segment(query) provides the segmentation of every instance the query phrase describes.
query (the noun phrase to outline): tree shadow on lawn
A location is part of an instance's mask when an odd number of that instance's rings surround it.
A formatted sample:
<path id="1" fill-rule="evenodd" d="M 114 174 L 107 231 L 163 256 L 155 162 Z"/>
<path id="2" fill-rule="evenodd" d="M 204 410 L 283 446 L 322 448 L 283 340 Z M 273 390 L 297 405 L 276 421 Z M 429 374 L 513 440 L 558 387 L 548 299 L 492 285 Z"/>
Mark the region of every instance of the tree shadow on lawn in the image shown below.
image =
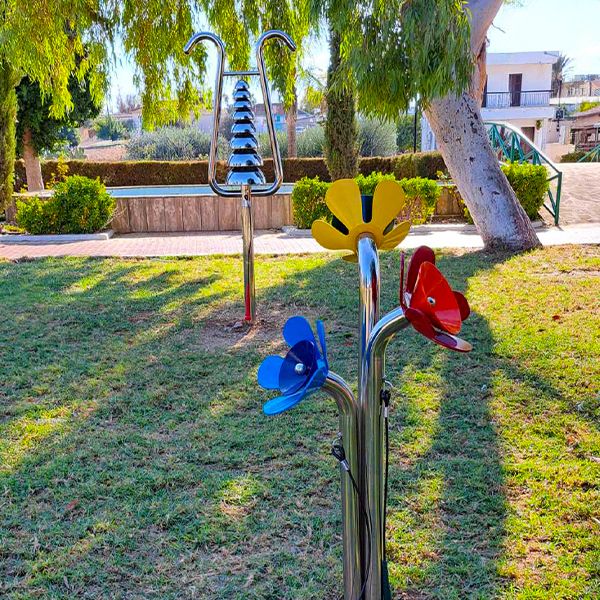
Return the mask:
<path id="1" fill-rule="evenodd" d="M 338 471 L 327 451 L 338 422 L 334 403 L 319 395 L 276 420 L 263 417 L 260 408 L 267 395 L 256 386 L 254 372 L 268 350 L 265 338 L 211 351 L 201 342 L 214 322 L 222 329 L 223 314 L 242 313 L 241 293 L 218 287 L 219 275 L 175 283 L 180 262 L 174 260 L 174 274 L 145 272 L 146 263 L 108 267 L 106 262 L 83 261 L 78 270 L 42 274 L 43 286 L 51 291 L 52 308 L 39 314 L 37 291 L 31 305 L 14 303 L 11 311 L 27 318 L 27 331 L 10 330 L 9 340 L 25 332 L 25 349 L 4 349 L 4 364 L 13 364 L 8 373 L 7 408 L 1 421 L 10 441 L 33 429 L 13 465 L 0 472 L 5 540 L 0 551 L 3 564 L 0 590 L 14 598 L 29 594 L 66 598 L 338 598 L 342 586 Z M 475 352 L 465 358 L 444 353 L 413 332 L 390 344 L 387 374 L 402 392 L 394 401 L 388 528 L 391 576 L 396 597 L 495 597 L 503 584 L 495 569 L 502 552 L 505 511 L 500 450 L 488 405 L 494 371 L 505 369 L 508 377 L 519 376 L 518 370 L 493 356 L 493 338 L 484 318 L 475 313 L 465 326 L 464 337 L 475 342 Z M 277 308 L 277 324 L 264 319 L 280 348 L 278 330 L 292 313 L 325 318 L 332 368 L 354 383 L 356 362 L 356 270 L 341 261 L 305 257 L 309 267 L 302 272 L 290 269 L 276 286 L 261 282 L 258 309 Z M 490 269 L 504 257 L 474 253 L 463 257 L 445 256 L 439 264 L 458 288 L 478 270 Z M 383 293 L 382 314 L 396 304 L 397 254 L 382 257 Z M 33 349 L 49 324 L 54 328 L 44 355 L 19 366 L 19 352 Z M 269 276 L 257 263 L 258 279 Z M 87 277 L 95 285 L 76 285 Z M 65 288 L 78 292 L 60 297 Z M 196 285 L 207 288 L 199 298 Z"/>

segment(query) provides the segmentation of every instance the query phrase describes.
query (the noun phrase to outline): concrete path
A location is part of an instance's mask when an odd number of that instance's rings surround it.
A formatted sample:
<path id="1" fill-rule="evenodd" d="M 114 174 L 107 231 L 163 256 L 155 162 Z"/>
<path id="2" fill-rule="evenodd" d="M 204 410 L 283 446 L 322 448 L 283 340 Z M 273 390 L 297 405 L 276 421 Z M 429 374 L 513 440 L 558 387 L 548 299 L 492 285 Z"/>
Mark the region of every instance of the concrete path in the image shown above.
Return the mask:
<path id="1" fill-rule="evenodd" d="M 52 256 L 133 257 L 186 256 L 223 254 L 239 254 L 243 250 L 240 232 L 220 233 L 154 234 L 132 234 L 116 236 L 111 239 L 102 240 L 55 243 L 3 243 L 0 237 L 0 258 L 10 259 L 31 258 Z M 424 244 L 434 248 L 480 248 L 483 244 L 474 227 L 469 225 L 434 224 L 413 227 L 410 234 L 401 245 L 401 248 L 414 248 Z M 255 233 L 255 253 L 260 254 L 296 254 L 320 252 L 325 251 L 312 238 L 309 233 L 301 232 L 291 235 L 277 231 L 260 231 Z M 600 224 L 538 229 L 538 235 L 543 245 L 582 244 L 600 244 Z"/>
<path id="2" fill-rule="evenodd" d="M 561 163 L 556 166 L 563 172 L 563 178 L 560 209 L 560 226 L 585 223 L 600 223 L 600 163 Z M 541 212 L 546 222 L 552 223 L 553 217 L 543 208 Z"/>

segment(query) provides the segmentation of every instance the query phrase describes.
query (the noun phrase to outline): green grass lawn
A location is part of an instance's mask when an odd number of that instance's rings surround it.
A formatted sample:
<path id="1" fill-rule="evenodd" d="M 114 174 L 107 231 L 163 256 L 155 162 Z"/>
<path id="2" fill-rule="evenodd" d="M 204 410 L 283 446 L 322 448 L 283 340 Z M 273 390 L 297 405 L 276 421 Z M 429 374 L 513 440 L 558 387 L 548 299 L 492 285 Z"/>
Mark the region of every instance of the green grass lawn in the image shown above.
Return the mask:
<path id="1" fill-rule="evenodd" d="M 277 419 L 264 417 L 260 408 L 268 396 L 255 383 L 256 368 L 266 354 L 283 350 L 280 331 L 288 315 L 301 314 L 326 321 L 332 368 L 354 383 L 357 352 L 357 268 L 329 255 L 257 258 L 258 309 L 263 320 L 250 334 L 230 326 L 242 313 L 241 258 L 145 260 L 62 259 L 0 264 L 0 598 L 254 599 L 337 599 L 342 589 L 338 467 L 328 452 L 338 424 L 333 402 L 320 393 Z M 447 352 L 409 330 L 389 346 L 387 376 L 395 384 L 392 415 L 388 549 L 394 598 L 426 599 L 501 598 L 598 598 L 600 594 L 600 436 L 598 431 L 600 380 L 600 248 L 550 248 L 515 257 L 482 253 L 443 253 L 439 265 L 457 289 L 465 290 L 474 311 L 462 333 L 476 348 L 467 356 Z M 398 253 L 382 256 L 383 311 L 395 306 L 398 282 Z"/>

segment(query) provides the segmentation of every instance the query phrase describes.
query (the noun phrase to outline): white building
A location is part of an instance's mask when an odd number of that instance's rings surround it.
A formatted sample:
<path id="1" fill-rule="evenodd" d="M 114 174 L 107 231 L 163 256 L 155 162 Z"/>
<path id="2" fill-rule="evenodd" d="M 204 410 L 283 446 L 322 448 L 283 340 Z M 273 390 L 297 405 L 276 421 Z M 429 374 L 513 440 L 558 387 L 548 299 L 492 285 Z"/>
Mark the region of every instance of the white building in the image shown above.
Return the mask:
<path id="1" fill-rule="evenodd" d="M 544 149 L 551 133 L 551 128 L 557 126 L 553 121 L 557 109 L 550 104 L 552 75 L 552 66 L 558 59 L 558 52 L 516 52 L 514 53 L 487 53 L 487 78 L 481 110 L 484 121 L 507 122 L 521 129 L 524 135 L 534 142 L 539 148 Z M 432 150 L 436 148 L 435 137 L 427 121 L 423 117 L 422 138 L 422 150 Z"/>

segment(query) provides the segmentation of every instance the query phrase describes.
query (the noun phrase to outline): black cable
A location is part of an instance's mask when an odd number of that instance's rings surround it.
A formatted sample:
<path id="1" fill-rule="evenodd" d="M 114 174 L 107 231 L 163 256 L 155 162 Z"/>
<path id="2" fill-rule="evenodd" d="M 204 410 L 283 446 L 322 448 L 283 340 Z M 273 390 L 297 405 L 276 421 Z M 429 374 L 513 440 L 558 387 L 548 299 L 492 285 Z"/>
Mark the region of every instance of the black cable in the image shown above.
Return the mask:
<path id="1" fill-rule="evenodd" d="M 389 453 L 390 449 L 389 444 L 389 419 L 388 410 L 391 394 L 387 388 L 381 391 L 381 398 L 384 405 L 384 417 L 385 425 L 384 429 L 385 451 L 384 489 L 384 500 L 382 520 L 383 559 L 385 563 L 387 560 L 386 540 L 387 518 L 388 490 L 389 470 Z"/>
<path id="2" fill-rule="evenodd" d="M 349 463 L 347 462 L 344 449 L 339 437 L 334 443 L 332 447 L 332 454 L 340 463 L 348 475 L 352 484 L 355 493 L 358 499 L 359 508 L 365 519 L 367 530 L 367 537 L 370 541 L 372 529 L 370 515 L 365 506 L 356 481 L 351 471 Z M 368 542 L 367 547 L 368 552 L 366 561 L 367 567 L 367 572 L 362 586 L 360 592 L 358 600 L 364 600 L 364 595 L 366 590 L 366 586 L 371 573 L 371 544 Z"/>

